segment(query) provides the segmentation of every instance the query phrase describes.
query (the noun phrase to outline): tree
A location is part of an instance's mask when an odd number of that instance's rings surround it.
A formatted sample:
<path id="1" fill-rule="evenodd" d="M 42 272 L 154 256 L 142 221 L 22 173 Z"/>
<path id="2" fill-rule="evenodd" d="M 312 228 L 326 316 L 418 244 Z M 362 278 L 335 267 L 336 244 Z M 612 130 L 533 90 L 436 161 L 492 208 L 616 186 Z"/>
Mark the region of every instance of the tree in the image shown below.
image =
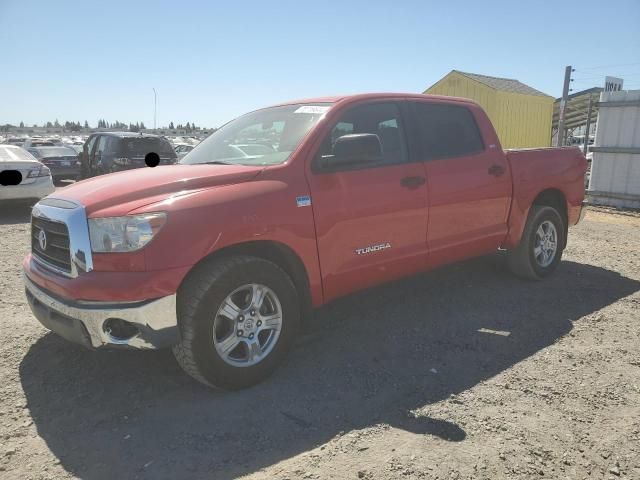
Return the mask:
<path id="1" fill-rule="evenodd" d="M 20 128 L 24 128 L 24 123 L 22 120 L 19 125 Z"/>
<path id="2" fill-rule="evenodd" d="M 174 128 L 174 123 L 172 122 L 170 122 L 169 127 L 169 129 L 173 130 L 175 127 Z"/>
<path id="3" fill-rule="evenodd" d="M 140 129 L 146 129 L 146 128 L 143 122 L 140 122 Z"/>
<path id="4" fill-rule="evenodd" d="M 86 119 L 84 122 L 84 127 L 85 129 L 89 129 L 89 125 Z"/>
<path id="5" fill-rule="evenodd" d="M 62 126 L 60 124 L 57 118 L 54 123 L 54 127 L 58 128 Z"/>
<path id="6" fill-rule="evenodd" d="M 53 126 L 51 122 L 49 120 L 46 124 L 46 128 L 52 128 Z"/>

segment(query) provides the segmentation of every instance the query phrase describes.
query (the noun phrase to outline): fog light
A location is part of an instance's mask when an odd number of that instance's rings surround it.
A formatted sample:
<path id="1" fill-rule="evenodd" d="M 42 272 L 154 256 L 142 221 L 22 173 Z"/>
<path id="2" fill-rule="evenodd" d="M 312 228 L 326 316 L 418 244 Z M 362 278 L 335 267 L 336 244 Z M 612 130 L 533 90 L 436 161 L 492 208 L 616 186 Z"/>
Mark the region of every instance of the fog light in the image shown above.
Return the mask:
<path id="1" fill-rule="evenodd" d="M 134 336 L 139 333 L 138 327 L 131 323 L 122 319 L 114 318 L 110 318 L 105 321 L 103 325 L 103 330 L 111 339 L 113 341 L 117 343 L 125 343 Z"/>

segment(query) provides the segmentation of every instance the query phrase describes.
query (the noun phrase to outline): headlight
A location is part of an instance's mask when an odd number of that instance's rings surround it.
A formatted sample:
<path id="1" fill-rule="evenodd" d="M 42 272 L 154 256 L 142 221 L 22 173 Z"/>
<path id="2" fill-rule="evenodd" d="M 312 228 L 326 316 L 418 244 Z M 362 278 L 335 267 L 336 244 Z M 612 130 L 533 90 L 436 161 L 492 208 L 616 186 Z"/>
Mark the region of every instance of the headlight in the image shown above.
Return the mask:
<path id="1" fill-rule="evenodd" d="M 166 214 L 160 212 L 133 216 L 97 218 L 88 220 L 91 245 L 93 252 L 129 252 L 139 250 L 149 243 L 162 227 L 166 219 Z"/>

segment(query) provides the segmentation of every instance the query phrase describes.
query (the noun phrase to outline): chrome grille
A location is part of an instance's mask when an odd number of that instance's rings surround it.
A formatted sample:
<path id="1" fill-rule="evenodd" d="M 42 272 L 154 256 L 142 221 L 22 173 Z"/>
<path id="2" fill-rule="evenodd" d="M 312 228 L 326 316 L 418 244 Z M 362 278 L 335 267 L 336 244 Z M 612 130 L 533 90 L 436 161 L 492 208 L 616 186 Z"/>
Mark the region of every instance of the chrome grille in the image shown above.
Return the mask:
<path id="1" fill-rule="evenodd" d="M 52 266 L 69 274 L 71 273 L 71 263 L 69 234 L 67 225 L 63 223 L 33 216 L 32 218 L 31 231 L 31 237 L 32 254 L 39 260 L 44 263 Z M 43 231 L 46 239 L 43 249 L 40 240 Z"/>

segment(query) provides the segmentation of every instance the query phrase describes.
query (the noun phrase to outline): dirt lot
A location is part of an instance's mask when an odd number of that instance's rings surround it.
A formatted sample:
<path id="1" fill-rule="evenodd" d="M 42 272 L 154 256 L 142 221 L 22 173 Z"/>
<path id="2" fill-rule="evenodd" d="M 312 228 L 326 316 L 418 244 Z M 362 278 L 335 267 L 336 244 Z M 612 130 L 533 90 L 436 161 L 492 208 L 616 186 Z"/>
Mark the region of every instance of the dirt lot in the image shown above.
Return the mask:
<path id="1" fill-rule="evenodd" d="M 25 303 L 20 276 L 20 261 L 28 249 L 28 210 L 0 209 L 0 329 L 4 337 L 0 347 L 0 478 L 70 478 L 196 478 L 221 479 L 238 477 L 292 479 L 495 478 L 640 478 L 640 215 L 590 210 L 584 223 L 571 230 L 566 257 L 555 276 L 540 284 L 517 281 L 505 271 L 503 258 L 498 254 L 449 267 L 344 299 L 319 311 L 283 367 L 270 380 L 254 388 L 236 393 L 214 392 L 198 385 L 181 372 L 170 352 L 90 352 L 66 343 L 37 324 Z"/>

